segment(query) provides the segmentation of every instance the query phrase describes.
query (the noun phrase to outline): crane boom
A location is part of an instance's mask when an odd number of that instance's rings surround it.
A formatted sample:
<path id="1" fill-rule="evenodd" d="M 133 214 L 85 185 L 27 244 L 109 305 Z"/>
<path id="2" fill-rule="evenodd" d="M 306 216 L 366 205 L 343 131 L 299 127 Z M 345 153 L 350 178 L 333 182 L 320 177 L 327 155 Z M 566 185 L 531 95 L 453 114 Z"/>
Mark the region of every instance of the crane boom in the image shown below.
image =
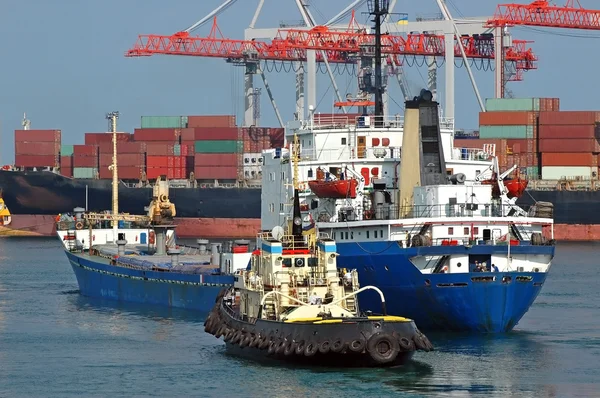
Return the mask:
<path id="1" fill-rule="evenodd" d="M 600 10 L 590 10 L 582 8 L 577 0 L 568 0 L 564 7 L 552 5 L 547 0 L 538 0 L 528 4 L 502 4 L 498 5 L 493 18 L 487 21 L 487 25 L 492 27 L 521 25 L 532 26 L 596 30 L 600 30 Z"/>

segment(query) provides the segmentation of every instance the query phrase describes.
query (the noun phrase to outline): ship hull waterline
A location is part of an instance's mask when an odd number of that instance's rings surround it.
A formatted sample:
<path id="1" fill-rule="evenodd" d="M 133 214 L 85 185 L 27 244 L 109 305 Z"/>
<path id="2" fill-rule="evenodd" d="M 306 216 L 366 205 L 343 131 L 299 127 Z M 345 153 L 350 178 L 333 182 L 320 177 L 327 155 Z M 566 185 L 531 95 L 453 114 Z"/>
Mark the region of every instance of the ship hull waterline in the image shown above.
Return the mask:
<path id="1" fill-rule="evenodd" d="M 214 305 L 215 300 L 220 290 L 233 284 L 233 277 L 225 275 L 211 275 L 183 274 L 155 271 L 146 271 L 105 264 L 91 259 L 84 255 L 76 255 L 68 251 L 65 251 L 77 280 L 81 296 L 108 299 L 123 302 L 139 303 L 192 310 L 208 313 Z"/>

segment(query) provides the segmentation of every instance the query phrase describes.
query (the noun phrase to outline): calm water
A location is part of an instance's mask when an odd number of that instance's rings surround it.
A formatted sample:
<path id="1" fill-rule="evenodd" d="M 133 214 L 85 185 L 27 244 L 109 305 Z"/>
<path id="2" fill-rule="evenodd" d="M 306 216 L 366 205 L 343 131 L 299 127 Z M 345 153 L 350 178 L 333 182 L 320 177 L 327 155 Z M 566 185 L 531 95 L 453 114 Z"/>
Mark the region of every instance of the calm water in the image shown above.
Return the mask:
<path id="1" fill-rule="evenodd" d="M 416 354 L 414 363 L 402 368 L 383 370 L 330 370 L 315 368 L 295 368 L 278 365 L 261 365 L 227 356 L 222 342 L 203 332 L 203 315 L 190 312 L 156 308 L 88 299 L 79 295 L 76 281 L 57 241 L 53 239 L 18 239 L 0 239 L 0 396 L 149 396 L 250 397 L 425 396 L 470 396 L 583 397 L 600 396 L 600 289 L 599 266 L 600 244 L 560 244 L 550 276 L 540 296 L 513 333 L 501 336 L 429 335 L 438 351 Z"/>

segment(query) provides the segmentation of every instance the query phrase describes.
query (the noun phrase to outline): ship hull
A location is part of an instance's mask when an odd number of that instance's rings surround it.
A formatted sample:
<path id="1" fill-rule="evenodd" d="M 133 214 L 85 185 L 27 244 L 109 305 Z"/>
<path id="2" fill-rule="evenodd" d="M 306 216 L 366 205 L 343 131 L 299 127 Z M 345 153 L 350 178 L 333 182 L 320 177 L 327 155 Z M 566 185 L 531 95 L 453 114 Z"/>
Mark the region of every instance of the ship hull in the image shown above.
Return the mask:
<path id="1" fill-rule="evenodd" d="M 432 274 L 424 274 L 410 262 L 410 258 L 417 255 L 427 255 L 427 249 L 445 250 L 448 255 L 453 251 L 466 251 L 464 246 L 432 248 L 418 248 L 402 249 L 389 242 L 365 243 L 338 243 L 338 267 L 358 270 L 360 285 L 374 285 L 381 289 L 385 296 L 389 314 L 400 314 L 414 320 L 421 330 L 499 333 L 511 331 L 528 310 L 541 290 L 548 273 L 519 272 Z M 554 255 L 554 246 L 515 246 L 510 248 L 512 254 Z M 380 308 L 379 297 L 371 292 L 363 292 L 359 297 L 359 304 L 362 311 L 368 310 L 376 311 Z M 507 246 L 474 246 L 473 249 L 490 251 L 507 253 Z M 516 279 L 520 276 L 525 277 L 525 281 L 521 282 Z M 511 277 L 507 284 L 505 277 Z"/>
<path id="2" fill-rule="evenodd" d="M 209 312 L 214 305 L 217 295 L 222 288 L 233 285 L 233 277 L 226 275 L 212 275 L 182 274 L 171 272 L 146 271 L 112 265 L 93 260 L 86 256 L 65 251 L 74 272 L 82 295 L 90 297 L 109 299 L 124 302 L 130 302 L 181 308 L 205 312 Z"/>

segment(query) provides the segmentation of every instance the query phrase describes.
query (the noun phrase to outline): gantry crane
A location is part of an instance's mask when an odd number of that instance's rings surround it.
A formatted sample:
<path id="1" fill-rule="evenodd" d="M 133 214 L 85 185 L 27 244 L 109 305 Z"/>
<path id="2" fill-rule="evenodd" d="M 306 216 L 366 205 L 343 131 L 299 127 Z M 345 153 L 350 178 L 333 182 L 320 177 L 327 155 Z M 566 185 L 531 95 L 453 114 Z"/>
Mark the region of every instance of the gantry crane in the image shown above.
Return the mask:
<path id="1" fill-rule="evenodd" d="M 502 37 L 505 28 L 513 26 L 527 26 L 595 30 L 600 30 L 600 10 L 594 10 L 584 9 L 581 5 L 578 0 L 567 0 L 564 7 L 552 5 L 547 0 L 538 0 L 528 4 L 502 4 L 498 5 L 493 17 L 487 21 L 487 27 L 497 28 L 498 34 L 498 42 L 502 44 Z M 500 98 L 504 96 L 504 75 L 497 75 L 496 80 L 496 96 Z M 501 56 L 497 58 L 497 72 L 504 73 L 504 68 L 500 67 L 507 59 L 507 52 L 499 51 Z"/>

